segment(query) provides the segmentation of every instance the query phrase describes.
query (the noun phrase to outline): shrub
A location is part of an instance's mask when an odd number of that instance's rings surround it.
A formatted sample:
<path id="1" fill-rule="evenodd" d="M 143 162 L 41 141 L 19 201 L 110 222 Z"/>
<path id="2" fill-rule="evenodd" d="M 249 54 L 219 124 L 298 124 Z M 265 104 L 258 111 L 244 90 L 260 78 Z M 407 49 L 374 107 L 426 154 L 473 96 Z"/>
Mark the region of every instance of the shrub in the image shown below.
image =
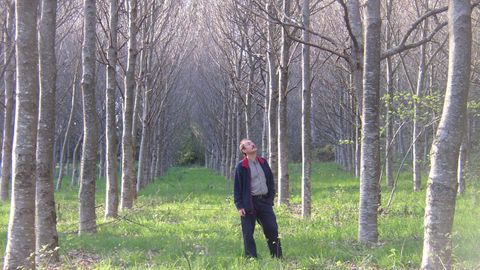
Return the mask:
<path id="1" fill-rule="evenodd" d="M 330 161 L 334 160 L 335 156 L 334 151 L 334 146 L 330 144 L 328 144 L 323 147 L 319 149 L 316 149 L 315 153 L 315 157 L 316 157 L 318 161 Z"/>

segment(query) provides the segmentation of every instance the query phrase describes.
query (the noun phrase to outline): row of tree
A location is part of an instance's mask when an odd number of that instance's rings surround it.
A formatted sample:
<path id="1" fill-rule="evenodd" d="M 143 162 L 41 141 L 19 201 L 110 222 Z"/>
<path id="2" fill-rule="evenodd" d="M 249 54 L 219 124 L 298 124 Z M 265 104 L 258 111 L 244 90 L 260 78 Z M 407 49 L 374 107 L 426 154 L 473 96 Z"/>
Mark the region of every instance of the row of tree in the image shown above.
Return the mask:
<path id="1" fill-rule="evenodd" d="M 2 1 L 0 8 L 2 19 L 1 29 L 3 38 L 1 43 L 3 63 L 1 67 L 5 99 L 3 116 L 2 173 L 0 192 L 2 202 L 10 199 L 10 214 L 7 245 L 4 260 L 4 269 L 33 268 L 39 263 L 59 261 L 54 190 L 61 188 L 70 167 L 72 167 L 71 186 L 76 187 L 77 160 L 81 159 L 79 182 L 79 234 L 95 233 L 97 225 L 96 182 L 105 175 L 106 181 L 105 219 L 119 216 L 118 209 L 131 209 L 138 192 L 174 162 L 176 148 L 170 144 L 183 140 L 182 132 L 187 115 L 184 110 L 187 98 L 179 92 L 178 78 L 184 71 L 184 62 L 191 53 L 191 20 L 187 20 L 192 8 L 183 1 L 139 1 L 135 0 L 121 1 L 69 1 L 46 0 L 38 1 Z M 57 166 L 58 178 L 54 185 Z"/>
<path id="2" fill-rule="evenodd" d="M 197 121 L 202 129 L 202 139 L 208 147 L 205 153 L 206 165 L 231 179 L 235 161 L 240 157 L 236 143 L 244 136 L 259 142 L 276 176 L 279 204 L 289 204 L 289 177 L 287 163 L 292 160 L 302 161 L 302 215 L 309 218 L 311 209 L 310 182 L 312 151 L 316 152 L 328 143 L 334 145 L 335 160 L 345 169 L 353 171 L 360 179 L 360 191 L 358 237 L 360 242 L 373 243 L 378 241 L 378 214 L 380 210 L 380 189 L 382 170 L 393 197 L 397 176 L 408 159 L 412 165 L 412 189 L 420 192 L 422 185 L 421 175 L 427 164 L 431 162 L 425 220 L 425 241 L 422 269 L 451 268 L 451 232 L 456 194 L 465 190 L 464 172 L 467 144 L 474 145 L 466 139 L 476 132 L 474 124 L 464 133 L 468 117 L 473 124 L 477 119 L 466 114 L 466 99 L 455 99 L 460 96 L 467 98 L 470 83 L 478 82 L 477 69 L 470 73 L 470 66 L 477 58 L 471 56 L 471 14 L 477 4 L 466 1 L 414 1 L 409 3 L 389 1 L 346 1 L 233 0 L 220 2 L 201 1 L 204 14 L 215 14 L 200 23 L 208 37 L 201 46 L 205 50 L 197 51 L 199 64 L 196 70 L 203 88 L 210 90 L 198 92 Z M 204 65 L 208 58 L 214 65 Z M 451 117 L 456 118 L 456 123 L 448 122 Z M 440 104 L 445 99 L 443 110 Z"/>

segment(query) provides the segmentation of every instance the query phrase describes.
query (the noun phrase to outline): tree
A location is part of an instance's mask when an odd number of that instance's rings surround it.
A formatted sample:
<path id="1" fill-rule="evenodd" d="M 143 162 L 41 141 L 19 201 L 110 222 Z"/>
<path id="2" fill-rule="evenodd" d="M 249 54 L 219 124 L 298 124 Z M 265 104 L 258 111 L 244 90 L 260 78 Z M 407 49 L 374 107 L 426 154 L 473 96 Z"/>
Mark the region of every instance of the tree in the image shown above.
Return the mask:
<path id="1" fill-rule="evenodd" d="M 56 70 L 55 46 L 56 18 L 57 0 L 42 0 L 39 35 L 40 90 L 40 100 L 38 132 L 37 137 L 36 168 L 37 179 L 36 192 L 36 248 L 40 261 L 59 262 L 58 245 L 58 236 L 56 226 L 56 214 L 54 194 L 54 170 L 53 163 L 55 120 Z"/>
<path id="2" fill-rule="evenodd" d="M 354 162 L 355 166 L 355 175 L 360 178 L 361 158 L 361 139 L 362 121 L 361 117 L 362 111 L 363 87 L 362 83 L 363 73 L 363 56 L 364 43 L 362 25 L 362 21 L 360 13 L 360 4 L 358 0 L 347 1 L 345 9 L 348 13 L 345 17 L 347 29 L 351 29 L 349 31 L 352 46 L 352 50 L 350 56 L 350 67 L 352 74 L 352 82 L 353 92 L 355 96 L 356 104 L 352 106 L 355 111 L 355 134 L 354 138 L 355 152 Z"/>
<path id="3" fill-rule="evenodd" d="M 358 238 L 360 242 L 369 243 L 373 243 L 378 240 L 377 213 L 380 201 L 380 191 L 379 187 L 380 173 L 380 149 L 379 126 L 379 101 L 381 46 L 380 41 L 381 26 L 380 7 L 380 0 L 368 0 L 366 10 L 365 38 L 363 88 L 362 135 L 360 185 L 359 220 Z"/>
<path id="4" fill-rule="evenodd" d="M 14 71 L 15 67 L 14 54 L 14 32 L 15 16 L 14 18 L 15 10 L 15 1 L 11 0 L 7 1 L 7 10 L 6 27 L 4 35 L 4 53 L 5 75 L 4 79 L 5 95 L 4 123 L 3 132 L 2 161 L 1 168 L 0 201 L 7 201 L 9 198 L 9 191 L 12 173 L 12 154 L 13 132 L 13 102 L 14 80 Z"/>
<path id="5" fill-rule="evenodd" d="M 98 144 L 98 134 L 95 91 L 95 69 L 96 49 L 95 45 L 96 35 L 96 0 L 84 0 L 84 38 L 82 48 L 82 63 L 83 71 L 81 84 L 82 88 L 83 108 L 83 119 L 84 133 L 83 140 L 82 155 L 79 197 L 80 203 L 79 228 L 79 234 L 92 233 L 96 232 L 95 194 L 96 176 L 96 167 Z"/>
<path id="6" fill-rule="evenodd" d="M 467 102 L 470 82 L 472 37 L 471 20 L 472 5 L 469 0 L 450 0 L 448 9 L 449 57 L 447 86 L 441 119 L 432 145 L 431 156 L 431 167 L 427 187 L 426 207 L 424 218 L 424 243 L 421 269 L 451 269 L 452 261 L 452 229 L 457 191 L 457 179 L 458 157 L 467 119 Z"/>
<path id="7" fill-rule="evenodd" d="M 288 163 L 288 143 L 287 132 L 288 128 L 287 123 L 287 105 L 288 83 L 290 52 L 291 41 L 289 39 L 288 28 L 284 25 L 282 30 L 281 47 L 281 53 L 279 69 L 279 98 L 277 119 L 278 137 L 278 204 L 288 204 L 289 200 L 289 186 Z M 291 4 L 291 0 L 283 0 L 283 5 L 282 9 L 283 13 L 283 17 L 282 21 L 286 24 L 290 15 Z"/>
<path id="8" fill-rule="evenodd" d="M 421 129 L 420 110 L 418 100 L 420 100 L 424 93 L 426 74 L 426 44 L 422 44 L 420 47 L 420 61 L 418 69 L 418 73 L 416 89 L 416 95 L 413 101 L 414 108 L 412 139 L 412 157 L 413 165 L 412 163 L 413 173 L 413 190 L 418 192 L 421 188 L 422 155 L 421 151 L 422 143 L 422 135 Z M 423 38 L 426 38 L 427 34 L 428 23 L 428 19 L 426 19 L 423 26 L 422 33 Z M 427 2 L 427 9 L 428 7 L 428 0 Z"/>
<path id="9" fill-rule="evenodd" d="M 135 81 L 135 65 L 137 52 L 136 45 L 136 36 L 138 31 L 137 20 L 137 0 L 129 0 L 128 3 L 129 7 L 128 12 L 129 16 L 128 21 L 129 36 L 128 45 L 128 60 L 125 78 L 125 89 L 123 109 L 123 123 L 122 146 L 122 178 L 121 201 L 121 209 L 128 209 L 133 207 L 133 201 L 135 197 L 136 186 L 135 179 L 135 166 L 132 130 Z"/>
<path id="10" fill-rule="evenodd" d="M 278 179 L 277 175 L 278 169 L 278 147 L 277 124 L 278 102 L 278 67 L 276 58 L 277 52 L 275 44 L 275 25 L 270 18 L 267 21 L 267 50 L 266 55 L 268 67 L 268 99 L 269 97 L 268 106 L 268 151 L 269 155 L 268 158 L 274 177 L 275 184 L 278 184 Z M 270 1 L 267 1 L 266 8 L 268 16 L 273 16 L 274 6 Z"/>
<path id="11" fill-rule="evenodd" d="M 8 236 L 3 269 L 15 269 L 20 268 L 35 269 L 35 193 L 36 185 L 35 181 L 37 129 L 38 119 L 38 94 L 39 82 L 38 78 L 37 23 L 37 5 L 28 0 L 17 0 L 15 4 L 16 24 L 16 50 L 17 98 L 16 103 L 13 157 L 14 161 L 10 215 L 8 227 Z"/>
<path id="12" fill-rule="evenodd" d="M 117 86 L 116 81 L 117 52 L 118 10 L 118 0 L 110 0 L 109 15 L 110 32 L 109 41 L 107 71 L 106 106 L 106 172 L 107 179 L 105 211 L 105 217 L 116 217 L 118 214 L 118 191 L 117 168 L 117 148 L 115 104 L 115 94 Z"/>
<path id="13" fill-rule="evenodd" d="M 137 192 L 144 187 L 149 181 L 148 177 L 150 146 L 150 142 L 152 135 L 152 125 L 150 121 L 152 112 L 151 112 L 153 92 L 152 78 L 153 66 L 152 68 L 153 54 L 152 56 L 153 46 L 157 45 L 154 43 L 155 33 L 156 11 L 157 7 L 154 1 L 151 6 L 146 4 L 142 6 L 143 13 L 147 13 L 146 10 L 151 9 L 148 20 L 143 24 L 142 31 L 142 42 L 143 48 L 140 55 L 140 72 L 141 81 L 138 85 L 138 92 L 139 90 L 143 101 L 142 105 L 141 124 L 141 137 L 138 163 L 137 178 Z"/>
<path id="14" fill-rule="evenodd" d="M 385 169 L 386 183 L 388 188 L 393 188 L 394 184 L 393 171 L 393 124 L 392 107 L 394 91 L 393 82 L 394 69 L 391 57 L 386 57 L 386 91 L 387 97 L 385 101 L 386 105 L 385 128 Z M 387 26 L 385 31 L 386 47 L 390 47 L 392 42 L 392 38 L 393 36 L 391 27 Z M 387 13 L 386 17 L 389 22 L 392 18 L 393 0 L 389 0 L 387 3 Z"/>
<path id="15" fill-rule="evenodd" d="M 83 134 L 81 134 L 78 139 L 75 145 L 74 150 L 72 154 L 72 166 L 71 181 L 70 186 L 73 187 L 77 185 L 78 185 L 78 181 L 77 176 L 78 170 L 77 161 L 78 151 L 83 141 Z"/>
<path id="16" fill-rule="evenodd" d="M 312 145 L 311 140 L 311 90 L 310 86 L 311 80 L 310 51 L 310 46 L 302 43 L 302 217 L 307 218 L 311 216 L 311 192 L 310 188 L 311 160 L 311 149 Z M 303 0 L 302 11 L 302 19 L 304 28 L 306 29 L 310 28 L 310 0 Z M 306 43 L 310 43 L 310 33 L 303 29 L 303 39 Z"/>
<path id="17" fill-rule="evenodd" d="M 56 190 L 60 190 L 62 186 L 63 179 L 64 173 L 64 162 L 67 150 L 68 143 L 68 139 L 70 135 L 70 131 L 74 120 L 73 121 L 74 116 L 76 100 L 77 84 L 77 80 L 78 68 L 75 69 L 74 78 L 72 84 L 72 95 L 70 112 L 65 133 L 61 151 L 60 154 L 59 170 L 56 187 Z"/>

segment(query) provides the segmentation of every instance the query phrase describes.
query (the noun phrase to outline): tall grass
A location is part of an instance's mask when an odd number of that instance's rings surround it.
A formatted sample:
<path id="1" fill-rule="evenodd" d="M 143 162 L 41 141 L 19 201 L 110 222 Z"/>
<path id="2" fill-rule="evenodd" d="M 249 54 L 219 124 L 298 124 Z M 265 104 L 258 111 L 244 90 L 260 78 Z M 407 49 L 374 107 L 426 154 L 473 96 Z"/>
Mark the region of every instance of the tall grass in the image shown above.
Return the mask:
<path id="1" fill-rule="evenodd" d="M 311 220 L 301 220 L 300 215 L 300 164 L 290 165 L 291 206 L 275 206 L 285 258 L 278 260 L 269 258 L 266 242 L 259 226 L 255 234 L 259 256 L 258 260 L 247 260 L 243 258 L 243 244 L 241 236 L 240 220 L 233 204 L 232 195 L 233 183 L 204 168 L 174 168 L 140 193 L 134 209 L 122 213 L 118 220 L 103 220 L 105 184 L 100 180 L 97 186 L 97 201 L 98 233 L 94 235 L 77 236 L 78 205 L 77 190 L 67 187 L 55 195 L 58 206 L 58 226 L 63 263 L 64 267 L 85 267 L 99 269 L 127 268 L 132 269 L 351 269 L 357 267 L 368 269 L 409 269 L 418 268 L 421 259 L 423 231 L 423 219 L 425 200 L 425 188 L 420 192 L 412 193 L 411 175 L 405 174 L 399 179 L 392 206 L 379 217 L 380 242 L 369 248 L 356 242 L 357 227 L 359 182 L 348 173 L 342 172 L 332 163 L 314 164 L 312 181 L 313 199 L 313 211 Z M 458 198 L 453 235 L 455 269 L 469 269 L 480 268 L 480 227 L 477 222 L 480 217 L 479 187 L 478 183 L 469 183 L 467 194 Z M 0 252 L 4 253 L 8 214 L 8 204 L 0 204 Z M 382 187 L 382 208 L 386 203 L 390 191 Z"/>

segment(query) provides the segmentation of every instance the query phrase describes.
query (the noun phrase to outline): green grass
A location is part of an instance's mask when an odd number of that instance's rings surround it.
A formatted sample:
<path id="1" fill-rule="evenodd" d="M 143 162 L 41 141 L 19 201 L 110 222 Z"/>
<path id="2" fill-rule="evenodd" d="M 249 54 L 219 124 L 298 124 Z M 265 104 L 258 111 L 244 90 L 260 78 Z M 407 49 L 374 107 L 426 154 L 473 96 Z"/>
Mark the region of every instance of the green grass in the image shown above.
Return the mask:
<path id="1" fill-rule="evenodd" d="M 408 174 L 402 175 L 390 210 L 379 217 L 380 242 L 372 248 L 356 243 L 358 210 L 358 180 L 347 173 L 341 171 L 332 163 L 314 164 L 312 181 L 313 199 L 313 211 L 311 220 L 303 220 L 299 217 L 301 165 L 297 164 L 290 165 L 291 207 L 275 207 L 285 257 L 282 261 L 269 258 L 265 240 L 259 226 L 255 234 L 260 259 L 251 261 L 243 259 L 243 244 L 241 236 L 240 221 L 232 200 L 232 183 L 203 168 L 173 168 L 165 175 L 140 193 L 134 210 L 122 213 L 122 220 L 104 220 L 104 182 L 100 181 L 97 188 L 97 199 L 98 233 L 90 236 L 77 236 L 78 203 L 76 190 L 66 187 L 55 195 L 59 205 L 58 222 L 62 258 L 65 267 L 79 267 L 82 262 L 96 269 L 255 269 L 350 269 L 357 266 L 366 269 L 409 269 L 418 268 L 421 261 L 425 191 L 415 193 L 411 192 L 411 182 Z M 469 183 L 466 196 L 458 197 L 454 229 L 454 256 L 456 269 L 471 269 L 480 268 L 480 227 L 477 220 L 480 216 L 479 183 Z M 4 253 L 8 214 L 8 204 L 0 204 L 0 252 Z M 389 194 L 388 189 L 382 188 L 382 207 L 386 205 Z M 82 261 L 79 254 L 87 259 Z"/>

